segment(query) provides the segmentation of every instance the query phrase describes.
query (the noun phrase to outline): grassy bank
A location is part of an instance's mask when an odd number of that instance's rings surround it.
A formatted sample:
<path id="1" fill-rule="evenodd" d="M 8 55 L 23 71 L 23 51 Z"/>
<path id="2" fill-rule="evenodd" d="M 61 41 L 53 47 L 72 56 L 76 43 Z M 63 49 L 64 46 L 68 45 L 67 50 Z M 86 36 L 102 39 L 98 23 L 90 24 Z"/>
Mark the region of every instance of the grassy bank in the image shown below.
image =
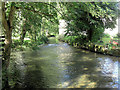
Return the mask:
<path id="1" fill-rule="evenodd" d="M 61 41 L 68 43 L 68 44 L 73 46 L 77 48 L 80 48 L 88 50 L 94 52 L 104 54 L 113 56 L 117 56 L 120 57 L 120 47 L 115 45 L 112 45 L 112 44 L 108 46 L 109 45 L 105 45 L 109 43 L 110 39 L 111 38 L 102 38 L 103 42 L 104 43 L 100 43 L 99 41 L 94 43 L 92 42 L 78 41 L 76 41 L 76 37 L 70 37 L 72 36 L 68 37 L 60 38 Z"/>

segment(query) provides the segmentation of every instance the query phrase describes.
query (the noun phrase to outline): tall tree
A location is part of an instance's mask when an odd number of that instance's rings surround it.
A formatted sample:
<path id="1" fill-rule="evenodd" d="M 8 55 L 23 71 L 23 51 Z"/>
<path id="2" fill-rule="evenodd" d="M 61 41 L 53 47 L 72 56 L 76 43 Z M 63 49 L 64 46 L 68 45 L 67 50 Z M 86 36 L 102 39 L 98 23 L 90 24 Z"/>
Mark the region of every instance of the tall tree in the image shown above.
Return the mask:
<path id="1" fill-rule="evenodd" d="M 14 32 L 13 30 L 17 29 L 16 28 L 13 23 L 15 22 L 13 21 L 17 21 L 24 20 L 20 23 L 21 22 L 17 23 L 21 25 L 17 25 L 21 27 L 22 27 L 23 24 L 23 28 L 21 28 L 22 32 L 20 31 L 18 32 L 21 32 L 21 41 L 23 41 L 27 30 L 29 26 L 29 28 L 31 28 L 27 31 L 29 32 L 33 30 L 31 29 L 34 29 L 35 37 L 34 39 L 36 40 L 37 31 L 33 28 L 33 27 L 37 26 L 38 28 L 41 24 L 41 17 L 43 17 L 51 21 L 52 18 L 54 18 L 54 13 L 49 14 L 48 10 L 47 9 L 48 5 L 44 3 L 40 3 L 30 2 L 31 3 L 23 2 L 2 2 L 2 23 L 4 28 L 5 38 L 5 48 L 4 53 L 3 57 L 4 55 L 3 65 L 5 69 L 4 68 L 4 72 L 5 70 L 6 72 L 9 65 L 10 55 L 11 51 L 12 37 L 12 32 Z M 15 20 L 15 18 L 17 14 L 17 12 L 21 12 L 21 11 L 25 12 L 20 14 L 22 15 Z M 5 87 L 10 86 L 8 85 L 8 81 L 6 78 L 5 83 Z M 25 17 L 25 13 L 26 11 L 27 15 Z M 7 73 L 5 76 L 6 76 L 5 78 L 7 77 Z M 22 18 L 22 19 L 19 18 L 23 17 Z M 23 23 L 24 21 L 24 25 Z M 28 25 L 32 25 L 30 26 Z"/>
<path id="2" fill-rule="evenodd" d="M 68 16 L 67 14 L 67 19 L 66 19 L 68 22 L 68 28 L 67 33 L 69 33 L 70 35 L 71 31 L 73 35 L 84 35 L 83 32 L 86 32 L 87 35 L 85 36 L 89 39 L 88 40 L 92 41 L 92 40 L 94 36 L 92 35 L 95 35 L 94 32 L 98 32 L 96 34 L 98 33 L 99 34 L 98 37 L 99 35 L 98 39 L 100 36 L 99 32 L 100 34 L 101 32 L 101 35 L 104 30 L 104 28 L 114 28 L 116 23 L 117 15 L 116 11 L 117 13 L 116 1 L 115 3 L 101 2 L 76 2 L 72 3 L 66 3 L 67 12 Z M 99 29 L 99 30 L 96 29 L 100 28 Z"/>

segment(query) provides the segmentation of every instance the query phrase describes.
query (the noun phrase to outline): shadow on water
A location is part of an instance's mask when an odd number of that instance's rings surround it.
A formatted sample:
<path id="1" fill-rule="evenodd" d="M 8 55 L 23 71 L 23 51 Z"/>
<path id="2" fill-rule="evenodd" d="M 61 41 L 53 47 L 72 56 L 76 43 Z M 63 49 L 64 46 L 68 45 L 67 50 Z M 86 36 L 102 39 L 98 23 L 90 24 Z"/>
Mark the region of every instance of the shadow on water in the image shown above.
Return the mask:
<path id="1" fill-rule="evenodd" d="M 43 77 L 41 69 L 41 64 L 34 59 L 34 57 L 35 56 L 26 58 L 24 57 L 23 59 L 21 53 L 17 54 L 21 57 L 17 57 L 20 59 L 15 59 L 15 61 L 11 62 L 9 69 L 10 72 L 9 72 L 11 76 L 10 75 L 10 79 L 9 81 L 12 87 L 12 83 L 14 87 L 11 88 L 44 88 L 44 86 L 47 87 L 45 82 L 42 81 L 46 81 L 44 79 L 44 75 Z M 24 61 L 26 60 L 27 62 Z M 25 56 L 24 54 L 23 56 Z"/>
<path id="2" fill-rule="evenodd" d="M 118 62 L 118 58 L 109 56 L 102 55 L 87 51 L 81 49 L 77 49 L 72 47 L 65 43 L 61 43 L 57 44 L 48 44 L 40 47 L 38 50 L 34 51 L 14 52 L 11 54 L 15 55 L 14 58 L 15 56 L 14 60 L 11 61 L 9 69 L 11 79 L 9 79 L 9 83 L 17 88 L 117 88 L 118 86 L 118 65 L 120 62 Z"/>
<path id="3" fill-rule="evenodd" d="M 22 87 L 29 88 L 38 88 L 41 87 L 39 88 L 44 88 L 45 84 L 46 86 L 45 82 L 41 82 L 44 80 L 43 74 L 42 76 L 41 66 L 39 66 L 39 64 L 33 62 L 29 62 L 35 65 L 29 65 L 27 68 L 26 74 L 24 78 L 25 78 L 24 81 L 24 86 Z M 38 86 L 39 86 L 40 87 L 38 87 Z"/>

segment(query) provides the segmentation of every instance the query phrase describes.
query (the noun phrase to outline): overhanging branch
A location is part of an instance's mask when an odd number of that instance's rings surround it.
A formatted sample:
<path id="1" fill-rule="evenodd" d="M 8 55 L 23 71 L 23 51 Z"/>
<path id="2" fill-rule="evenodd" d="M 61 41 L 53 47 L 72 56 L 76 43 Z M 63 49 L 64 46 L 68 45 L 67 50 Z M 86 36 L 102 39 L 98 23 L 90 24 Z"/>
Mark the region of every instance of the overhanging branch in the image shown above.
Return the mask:
<path id="1" fill-rule="evenodd" d="M 50 4 L 46 3 L 43 3 L 52 7 L 63 17 L 64 15 L 61 13 L 60 12 L 56 7 Z"/>
<path id="2" fill-rule="evenodd" d="M 51 14 L 44 13 L 34 10 L 33 8 L 33 10 L 29 8 L 16 7 L 15 5 L 16 9 L 25 9 L 29 11 L 31 11 L 35 13 L 38 13 L 39 15 L 50 16 L 54 16 Z"/>

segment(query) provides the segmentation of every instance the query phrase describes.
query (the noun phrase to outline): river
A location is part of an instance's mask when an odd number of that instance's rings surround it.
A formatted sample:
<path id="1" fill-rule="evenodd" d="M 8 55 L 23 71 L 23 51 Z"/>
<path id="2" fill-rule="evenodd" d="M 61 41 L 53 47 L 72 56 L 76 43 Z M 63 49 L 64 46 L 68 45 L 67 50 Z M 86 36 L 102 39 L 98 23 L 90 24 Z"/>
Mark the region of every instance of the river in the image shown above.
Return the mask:
<path id="1" fill-rule="evenodd" d="M 54 43 L 42 45 L 43 46 L 39 46 L 39 49 L 34 51 L 28 50 L 26 51 L 12 52 L 12 59 L 10 63 L 9 70 L 9 84 L 18 88 L 118 88 L 118 87 L 120 83 L 118 79 L 118 69 L 120 66 L 120 62 L 118 61 L 118 57 L 114 57 L 105 55 L 98 54 L 88 51 L 80 49 L 77 49 L 67 44 L 67 43 L 60 42 L 56 44 L 54 44 Z"/>

